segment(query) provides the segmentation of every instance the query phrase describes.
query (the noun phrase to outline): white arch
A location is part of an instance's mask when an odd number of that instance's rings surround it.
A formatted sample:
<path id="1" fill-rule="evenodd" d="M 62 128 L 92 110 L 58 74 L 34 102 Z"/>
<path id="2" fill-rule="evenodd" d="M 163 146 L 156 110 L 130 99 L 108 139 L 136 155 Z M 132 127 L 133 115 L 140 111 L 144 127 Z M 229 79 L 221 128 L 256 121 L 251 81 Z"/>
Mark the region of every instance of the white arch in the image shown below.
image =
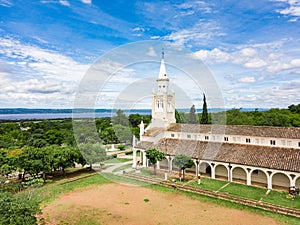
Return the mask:
<path id="1" fill-rule="evenodd" d="M 288 178 L 290 183 L 289 186 L 292 186 L 293 182 L 292 183 L 293 180 L 291 176 L 289 176 L 291 175 L 283 171 L 275 171 L 271 173 L 270 177 L 271 185 L 273 185 L 273 176 L 277 174 L 283 174 Z"/>
<path id="2" fill-rule="evenodd" d="M 245 166 L 237 165 L 233 165 L 231 170 L 232 174 L 232 181 L 234 177 L 234 170 L 237 169 L 243 169 L 241 170 L 245 172 L 245 181 L 248 185 L 248 172 L 247 168 L 243 167 Z"/>
<path id="3" fill-rule="evenodd" d="M 227 172 L 227 179 L 229 179 L 230 178 L 229 173 L 230 172 L 228 167 L 228 163 L 216 163 L 214 167 L 214 170 L 216 174 L 216 170 L 218 166 L 224 166 L 226 168 Z"/>
<path id="4" fill-rule="evenodd" d="M 253 171 L 257 170 L 263 172 L 265 174 L 266 178 L 266 184 L 268 189 L 272 189 L 272 186 L 269 174 L 268 175 L 268 170 L 265 170 L 267 169 L 256 167 L 258 168 L 251 168 L 250 173 L 249 171 L 249 176 L 252 183 L 252 177 Z"/>

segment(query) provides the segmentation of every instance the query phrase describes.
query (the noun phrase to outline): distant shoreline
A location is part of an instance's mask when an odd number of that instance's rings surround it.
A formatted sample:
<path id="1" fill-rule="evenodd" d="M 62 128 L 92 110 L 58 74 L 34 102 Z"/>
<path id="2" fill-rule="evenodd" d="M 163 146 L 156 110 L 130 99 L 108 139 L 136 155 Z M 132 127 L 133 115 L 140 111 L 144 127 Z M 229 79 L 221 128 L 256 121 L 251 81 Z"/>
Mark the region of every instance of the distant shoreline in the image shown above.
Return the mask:
<path id="1" fill-rule="evenodd" d="M 114 113 L 119 109 L 83 109 L 85 108 L 79 109 L 59 109 L 37 108 L 0 108 L 0 114 L 49 114 L 70 113 L 74 113 L 72 112 L 79 113 Z M 126 114 L 143 113 L 147 113 L 151 114 L 151 109 L 123 109 L 125 110 L 121 110 Z M 241 108 L 242 113 L 243 112 L 248 111 L 253 111 L 256 109 L 258 109 L 258 111 L 265 111 L 269 109 L 269 108 Z M 209 112 L 216 112 L 230 110 L 233 108 L 220 109 L 222 108 L 211 108 L 213 109 L 208 109 Z M 181 112 L 189 112 L 190 108 L 183 108 L 179 109 L 175 109 L 178 111 Z M 202 111 L 202 109 L 197 109 L 197 113 L 203 112 Z"/>
<path id="2" fill-rule="evenodd" d="M 0 108 L 0 120 L 23 120 L 46 119 L 63 119 L 76 117 L 79 118 L 93 118 L 91 117 L 99 118 L 116 116 L 116 109 L 57 109 L 40 109 L 18 108 Z M 134 114 L 147 115 L 151 115 L 151 109 L 126 109 L 122 111 L 127 115 Z M 224 109 L 209 109 L 208 111 L 212 113 L 217 112 L 224 111 Z M 244 108 L 246 109 L 241 109 L 241 111 L 254 111 L 256 108 Z M 180 112 L 189 112 L 190 109 L 176 109 Z M 259 112 L 260 111 L 264 111 L 269 110 L 264 108 L 257 108 Z M 200 113 L 203 111 L 198 109 L 196 113 Z M 231 109 L 225 109 L 226 111 Z"/>

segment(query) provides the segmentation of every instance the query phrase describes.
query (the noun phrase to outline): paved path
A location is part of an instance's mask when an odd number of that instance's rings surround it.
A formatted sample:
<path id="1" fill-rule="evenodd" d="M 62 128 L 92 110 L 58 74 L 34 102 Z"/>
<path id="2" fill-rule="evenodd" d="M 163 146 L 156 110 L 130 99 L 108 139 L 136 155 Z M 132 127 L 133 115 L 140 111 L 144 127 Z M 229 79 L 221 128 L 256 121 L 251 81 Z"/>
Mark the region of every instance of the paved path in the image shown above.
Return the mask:
<path id="1" fill-rule="evenodd" d="M 107 167 L 107 168 L 101 171 L 102 172 L 117 174 L 118 174 L 118 175 L 123 173 L 123 170 L 121 171 L 113 172 L 113 170 L 114 170 L 125 165 L 133 164 L 132 163 L 132 161 L 127 161 L 129 162 L 118 163 L 114 163 L 104 164 L 109 167 Z M 128 172 L 134 170 L 133 168 L 126 168 L 128 169 L 124 169 L 125 172 Z"/>

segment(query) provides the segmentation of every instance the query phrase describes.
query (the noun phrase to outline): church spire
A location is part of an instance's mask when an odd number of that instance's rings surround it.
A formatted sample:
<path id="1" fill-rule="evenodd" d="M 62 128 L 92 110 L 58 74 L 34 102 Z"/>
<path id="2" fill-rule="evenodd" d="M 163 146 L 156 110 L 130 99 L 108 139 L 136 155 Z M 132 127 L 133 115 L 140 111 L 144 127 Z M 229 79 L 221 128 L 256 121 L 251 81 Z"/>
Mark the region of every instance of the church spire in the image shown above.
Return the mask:
<path id="1" fill-rule="evenodd" d="M 166 72 L 166 68 L 164 58 L 164 50 L 162 50 L 162 56 L 160 68 L 158 79 L 159 80 L 168 80 L 168 78 Z"/>

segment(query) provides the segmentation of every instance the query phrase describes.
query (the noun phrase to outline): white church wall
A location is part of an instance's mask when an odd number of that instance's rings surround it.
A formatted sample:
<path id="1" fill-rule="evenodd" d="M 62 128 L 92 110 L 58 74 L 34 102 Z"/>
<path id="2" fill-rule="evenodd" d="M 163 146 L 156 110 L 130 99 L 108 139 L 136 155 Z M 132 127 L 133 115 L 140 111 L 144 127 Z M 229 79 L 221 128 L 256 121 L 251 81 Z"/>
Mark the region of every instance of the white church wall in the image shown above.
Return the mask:
<path id="1" fill-rule="evenodd" d="M 296 139 L 291 139 L 273 138 L 269 138 L 253 136 L 230 135 L 221 135 L 213 134 L 201 133 L 181 132 L 167 131 L 165 137 L 166 138 L 175 138 L 188 139 L 202 141 L 224 142 L 228 143 L 239 144 L 245 144 L 263 146 L 270 146 L 288 148 L 300 148 L 300 140 Z"/>

